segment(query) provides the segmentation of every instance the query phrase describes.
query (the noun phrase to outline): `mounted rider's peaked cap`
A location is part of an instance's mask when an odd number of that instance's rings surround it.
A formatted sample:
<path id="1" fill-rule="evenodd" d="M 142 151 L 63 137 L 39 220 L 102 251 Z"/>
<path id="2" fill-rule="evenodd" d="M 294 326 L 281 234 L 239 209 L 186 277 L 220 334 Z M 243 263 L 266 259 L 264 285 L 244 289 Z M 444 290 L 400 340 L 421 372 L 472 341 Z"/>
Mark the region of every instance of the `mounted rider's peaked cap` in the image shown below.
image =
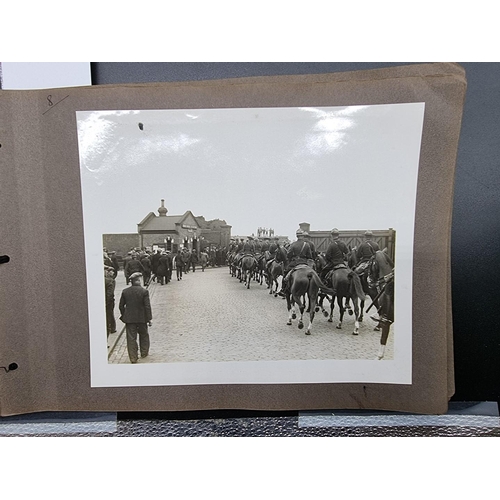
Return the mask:
<path id="1" fill-rule="evenodd" d="M 333 228 L 331 231 L 331 234 L 340 234 L 339 230 L 337 228 Z"/>
<path id="2" fill-rule="evenodd" d="M 364 236 L 373 236 L 373 235 L 372 231 L 368 230 L 364 233 Z"/>

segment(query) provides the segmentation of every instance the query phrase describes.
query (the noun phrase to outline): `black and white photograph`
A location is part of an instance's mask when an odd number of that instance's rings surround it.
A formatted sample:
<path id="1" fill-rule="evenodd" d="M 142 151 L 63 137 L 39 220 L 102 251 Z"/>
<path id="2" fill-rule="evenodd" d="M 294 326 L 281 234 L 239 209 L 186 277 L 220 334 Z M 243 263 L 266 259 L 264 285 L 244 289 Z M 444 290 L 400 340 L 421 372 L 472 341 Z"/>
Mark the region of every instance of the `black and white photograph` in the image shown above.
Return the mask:
<path id="1" fill-rule="evenodd" d="M 77 111 L 77 120 L 85 238 L 90 335 L 92 387 L 152 385 L 368 382 L 411 384 L 413 242 L 418 168 L 424 113 L 424 103 L 332 107 Z"/>

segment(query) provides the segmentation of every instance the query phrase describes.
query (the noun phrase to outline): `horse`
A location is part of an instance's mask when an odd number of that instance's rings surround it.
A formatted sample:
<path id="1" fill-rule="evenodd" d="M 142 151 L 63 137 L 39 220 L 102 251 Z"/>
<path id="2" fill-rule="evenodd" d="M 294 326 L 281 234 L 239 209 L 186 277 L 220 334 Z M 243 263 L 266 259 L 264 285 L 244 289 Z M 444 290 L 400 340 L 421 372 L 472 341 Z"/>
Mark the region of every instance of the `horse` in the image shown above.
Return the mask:
<path id="1" fill-rule="evenodd" d="M 306 335 L 310 335 L 313 321 L 315 314 L 316 306 L 319 290 L 329 293 L 334 292 L 322 284 L 321 280 L 315 271 L 308 265 L 303 264 L 294 268 L 290 273 L 288 278 L 290 281 L 287 293 L 286 292 L 287 307 L 289 315 L 287 325 L 292 325 L 292 319 L 296 318 L 295 304 L 299 305 L 300 314 L 300 318 L 298 322 L 298 328 L 301 329 L 304 327 L 303 320 L 303 316 L 305 309 L 305 301 L 307 295 L 309 302 L 308 311 L 310 315 L 310 321 L 305 333 Z"/>
<path id="2" fill-rule="evenodd" d="M 283 265 L 281 262 L 277 262 L 273 258 L 268 265 L 267 270 L 268 279 L 270 291 L 269 292 L 272 296 L 273 292 L 276 298 L 278 294 L 278 286 L 279 288 L 278 278 L 283 275 Z M 276 287 L 274 291 L 273 290 L 274 284 Z"/>
<path id="3" fill-rule="evenodd" d="M 264 274 L 266 271 L 266 258 L 265 254 L 258 254 L 256 255 L 257 265 L 255 271 L 255 278 L 257 282 L 261 285 L 263 284 L 264 280 Z"/>
<path id="4" fill-rule="evenodd" d="M 333 270 L 331 276 L 332 288 L 333 292 L 332 295 L 330 316 L 327 322 L 333 322 L 333 314 L 335 299 L 336 296 L 340 312 L 339 321 L 336 328 L 341 329 L 346 307 L 350 315 L 352 315 L 352 311 L 349 304 L 352 300 L 355 318 L 355 323 L 353 335 L 359 335 L 359 325 L 360 309 L 358 305 L 358 300 L 365 301 L 365 296 L 360 279 L 357 273 L 346 267 L 342 267 Z M 342 298 L 346 298 L 344 307 Z"/>
<path id="5" fill-rule="evenodd" d="M 392 273 L 394 269 L 394 264 L 390 257 L 385 250 L 377 250 L 369 263 L 368 270 L 368 275 L 371 282 L 375 283 L 376 286 L 379 290 L 381 282 L 384 282 L 384 278 Z"/>
<path id="6" fill-rule="evenodd" d="M 348 267 L 355 271 L 358 275 L 360 279 L 364 294 L 369 296 L 377 309 L 378 307 L 378 302 L 377 298 L 378 292 L 372 281 L 368 279 L 368 272 L 369 262 L 358 263 L 359 261 L 356 252 L 357 248 L 353 246 L 348 255 Z M 364 318 L 363 317 L 365 304 L 365 300 L 360 300 L 360 314 L 359 321 L 362 322 Z"/>
<path id="7" fill-rule="evenodd" d="M 382 331 L 380 341 L 380 345 L 377 357 L 379 360 L 383 359 L 390 329 L 390 327 L 394 320 L 394 263 L 384 249 L 384 251 L 377 251 L 370 262 L 368 271 L 369 279 L 375 283 L 380 295 L 376 307 L 380 316 L 385 316 L 387 320 L 379 322 L 379 326 L 375 329 Z"/>
<path id="8" fill-rule="evenodd" d="M 327 263 L 324 252 L 320 253 L 318 253 L 316 258 L 315 260 L 316 270 L 319 275 L 320 275 L 322 270 L 326 267 Z"/>
<path id="9" fill-rule="evenodd" d="M 251 255 L 246 255 L 242 256 L 241 263 L 241 273 L 240 282 L 245 282 L 247 290 L 250 288 L 250 283 L 253 273 L 257 266 L 257 260 Z"/>

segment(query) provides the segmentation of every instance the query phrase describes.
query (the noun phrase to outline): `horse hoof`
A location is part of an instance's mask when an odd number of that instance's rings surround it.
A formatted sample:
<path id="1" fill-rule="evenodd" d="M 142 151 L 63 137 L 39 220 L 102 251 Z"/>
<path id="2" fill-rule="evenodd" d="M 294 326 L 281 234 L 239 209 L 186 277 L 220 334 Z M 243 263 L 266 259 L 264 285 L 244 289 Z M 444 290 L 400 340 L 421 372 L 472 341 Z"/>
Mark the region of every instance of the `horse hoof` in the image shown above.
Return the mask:
<path id="1" fill-rule="evenodd" d="M 353 311 L 351 310 L 349 310 L 348 313 L 351 317 L 353 315 Z"/>
<path id="2" fill-rule="evenodd" d="M 301 329 L 303 329 L 304 326 L 302 322 L 299 322 L 298 324 L 298 328 Z"/>
<path id="3" fill-rule="evenodd" d="M 278 296 L 278 294 L 275 293 L 274 296 L 276 299 Z"/>
<path id="4" fill-rule="evenodd" d="M 328 312 L 324 311 L 323 312 L 324 317 L 328 317 Z M 330 322 L 332 321 L 330 320 L 329 320 Z"/>
<path id="5" fill-rule="evenodd" d="M 353 335 L 359 335 L 359 332 L 355 331 L 354 330 Z"/>
<path id="6" fill-rule="evenodd" d="M 291 320 L 288 320 L 286 324 L 289 326 L 293 324 L 292 323 Z"/>
<path id="7" fill-rule="evenodd" d="M 308 330 L 306 330 L 305 335 L 311 335 L 311 332 Z"/>
<path id="8" fill-rule="evenodd" d="M 337 325 L 336 327 L 337 329 L 341 329 L 342 328 L 341 325 Z"/>
<path id="9" fill-rule="evenodd" d="M 334 321 L 332 320 L 334 319 L 330 318 L 329 317 L 328 322 L 332 323 Z"/>
<path id="10" fill-rule="evenodd" d="M 318 306 L 316 307 L 315 308 L 315 312 L 319 312 L 320 308 Z"/>
<path id="11" fill-rule="evenodd" d="M 292 314 L 292 319 L 296 319 L 296 317 L 297 317 L 295 313 Z"/>

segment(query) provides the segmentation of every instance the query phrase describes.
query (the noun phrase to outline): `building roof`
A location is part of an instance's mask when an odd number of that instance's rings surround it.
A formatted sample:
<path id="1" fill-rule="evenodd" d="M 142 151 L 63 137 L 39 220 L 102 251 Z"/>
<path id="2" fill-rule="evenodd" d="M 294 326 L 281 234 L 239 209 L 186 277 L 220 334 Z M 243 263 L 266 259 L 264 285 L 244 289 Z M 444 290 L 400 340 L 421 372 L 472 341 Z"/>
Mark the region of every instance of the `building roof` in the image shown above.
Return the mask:
<path id="1" fill-rule="evenodd" d="M 200 228 L 200 225 L 190 210 L 181 215 L 161 216 L 157 216 L 151 211 L 138 225 L 138 231 L 157 231 L 161 232 L 168 231 L 176 231 L 178 225 L 182 224 L 184 220 L 188 218 L 190 214 Z"/>

